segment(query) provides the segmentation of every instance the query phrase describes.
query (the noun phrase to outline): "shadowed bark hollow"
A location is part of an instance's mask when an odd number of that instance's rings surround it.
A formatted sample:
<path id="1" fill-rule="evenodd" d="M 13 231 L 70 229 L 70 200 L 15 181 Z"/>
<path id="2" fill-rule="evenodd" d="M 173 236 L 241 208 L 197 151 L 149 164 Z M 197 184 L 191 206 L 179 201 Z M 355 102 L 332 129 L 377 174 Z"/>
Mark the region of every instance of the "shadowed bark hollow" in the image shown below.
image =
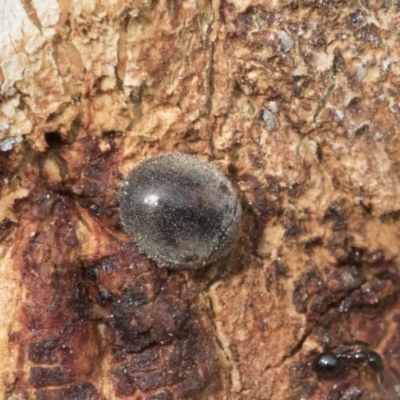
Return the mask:
<path id="1" fill-rule="evenodd" d="M 211 399 L 216 400 L 391 400 L 400 399 L 400 131 L 400 3 L 396 0 L 347 1 L 169 0 L 1 0 L 0 5 L 0 315 L 0 398 L 6 400 L 124 399 L 147 400 Z M 168 152 L 184 152 L 216 165 L 232 182 L 244 208 L 240 238 L 229 256 L 198 270 L 168 270 L 147 259 L 123 231 L 119 212 L 119 192 L 124 178 L 133 167 L 146 158 Z M 314 372 L 313 361 L 325 350 L 341 357 L 340 371 L 328 377 Z M 356 364 L 352 357 L 359 349 L 383 357 L 383 371 L 366 361 Z"/>

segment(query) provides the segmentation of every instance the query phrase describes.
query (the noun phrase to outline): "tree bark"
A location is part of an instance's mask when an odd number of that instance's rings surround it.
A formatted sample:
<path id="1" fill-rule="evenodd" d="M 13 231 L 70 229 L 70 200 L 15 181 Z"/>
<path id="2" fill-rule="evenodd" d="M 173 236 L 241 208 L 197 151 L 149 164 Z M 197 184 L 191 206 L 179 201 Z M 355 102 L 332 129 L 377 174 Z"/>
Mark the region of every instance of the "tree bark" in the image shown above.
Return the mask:
<path id="1" fill-rule="evenodd" d="M 399 265 L 400 219 L 400 48 L 399 44 L 400 4 L 397 0 L 352 1 L 164 0 L 2 0 L 0 4 L 0 274 L 0 399 L 118 399 L 168 400 L 177 399 L 312 399 L 400 399 L 400 276 Z M 243 207 L 242 234 L 230 256 L 197 270 L 168 270 L 146 258 L 123 231 L 119 214 L 119 191 L 125 175 L 141 160 L 168 151 L 187 153 L 217 165 L 237 188 Z M 324 350 L 345 356 L 338 372 L 329 377 L 314 370 L 313 362 Z M 351 357 L 359 350 L 378 353 L 385 363 L 381 371 L 366 361 L 356 366 Z"/>

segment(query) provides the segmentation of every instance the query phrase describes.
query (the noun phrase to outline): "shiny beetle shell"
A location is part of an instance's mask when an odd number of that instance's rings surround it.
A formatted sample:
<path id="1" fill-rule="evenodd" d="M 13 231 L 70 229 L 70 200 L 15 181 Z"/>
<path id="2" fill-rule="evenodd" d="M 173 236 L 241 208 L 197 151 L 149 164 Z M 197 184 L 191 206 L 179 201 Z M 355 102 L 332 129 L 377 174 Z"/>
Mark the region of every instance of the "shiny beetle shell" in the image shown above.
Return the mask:
<path id="1" fill-rule="evenodd" d="M 187 155 L 179 154 L 165 154 L 143 161 L 129 173 L 122 187 L 120 210 L 122 222 L 126 232 L 148 257 L 165 266 L 172 268 L 196 268 L 211 263 L 231 250 L 239 234 L 241 215 L 241 207 L 231 183 L 215 166 Z"/>

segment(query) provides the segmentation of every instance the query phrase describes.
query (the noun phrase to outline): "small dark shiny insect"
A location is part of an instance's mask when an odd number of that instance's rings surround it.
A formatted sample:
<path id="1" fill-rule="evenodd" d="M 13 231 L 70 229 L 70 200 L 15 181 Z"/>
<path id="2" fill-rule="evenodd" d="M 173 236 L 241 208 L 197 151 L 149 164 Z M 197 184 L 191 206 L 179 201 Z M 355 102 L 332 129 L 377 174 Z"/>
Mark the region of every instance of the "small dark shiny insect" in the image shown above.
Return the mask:
<path id="1" fill-rule="evenodd" d="M 381 372 L 384 368 L 384 364 L 382 359 L 380 355 L 374 351 L 370 351 L 368 355 L 368 364 L 370 367 L 370 368 L 376 372 Z"/>
<path id="2" fill-rule="evenodd" d="M 363 350 L 358 350 L 354 354 L 350 355 L 352 356 L 350 360 L 354 363 L 354 364 L 359 365 L 365 364 L 369 359 L 369 355 Z"/>
<path id="3" fill-rule="evenodd" d="M 384 367 L 383 361 L 380 355 L 373 350 L 367 351 L 360 349 L 353 353 L 348 353 L 344 352 L 337 355 L 337 357 L 343 360 L 347 360 L 351 364 L 357 366 L 365 365 L 367 364 L 373 371 L 378 372 L 382 371 Z"/>
<path id="4" fill-rule="evenodd" d="M 368 355 L 366 351 L 362 350 L 359 350 L 354 353 L 347 352 L 341 353 L 338 354 L 337 357 L 343 360 L 345 360 L 350 364 L 352 364 L 356 366 L 361 365 L 367 362 L 368 358 Z"/>
<path id="5" fill-rule="evenodd" d="M 348 351 L 336 354 L 329 351 L 319 354 L 315 359 L 312 365 L 312 370 L 321 377 L 327 379 L 340 377 L 349 367 L 359 367 L 368 365 L 370 369 L 379 374 L 384 368 L 383 360 L 379 354 L 372 350 L 368 351 L 360 349 L 352 353 Z"/>
<path id="6" fill-rule="evenodd" d="M 172 268 L 194 268 L 211 263 L 231 250 L 239 234 L 241 217 L 241 207 L 231 183 L 216 167 L 191 156 L 180 154 L 165 154 L 148 159 L 141 163 L 129 173 L 121 190 L 120 213 L 125 230 L 142 251 L 150 258 L 163 265 Z"/>
<path id="7" fill-rule="evenodd" d="M 337 377 L 343 372 L 342 367 L 342 363 L 340 358 L 332 352 L 323 352 L 316 358 L 312 364 L 312 370 L 317 374 L 323 378 L 328 379 Z"/>

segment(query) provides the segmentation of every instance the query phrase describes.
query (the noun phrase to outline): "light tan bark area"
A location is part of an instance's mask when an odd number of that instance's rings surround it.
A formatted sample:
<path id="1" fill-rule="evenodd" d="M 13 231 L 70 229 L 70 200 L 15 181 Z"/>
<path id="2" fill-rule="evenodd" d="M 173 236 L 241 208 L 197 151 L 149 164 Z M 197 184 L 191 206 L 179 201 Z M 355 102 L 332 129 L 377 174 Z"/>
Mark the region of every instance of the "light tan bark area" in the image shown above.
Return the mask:
<path id="1" fill-rule="evenodd" d="M 156 400 L 191 399 L 351 400 L 400 398 L 400 274 L 399 270 L 400 216 L 400 27 L 400 3 L 395 0 L 326 1 L 142 0 L 1 0 L 0 5 L 0 255 L 0 398 L 9 400 L 114 399 Z M 120 186 L 125 175 L 141 160 L 165 152 L 185 152 L 218 165 L 238 189 L 244 210 L 241 237 L 230 256 L 200 271 L 168 271 L 142 256 L 122 230 L 118 211 Z M 339 373 L 328 378 L 313 371 L 311 364 L 322 351 L 351 355 L 360 349 L 380 353 L 386 367 L 376 372 L 367 361 L 358 365 L 344 358 Z"/>

